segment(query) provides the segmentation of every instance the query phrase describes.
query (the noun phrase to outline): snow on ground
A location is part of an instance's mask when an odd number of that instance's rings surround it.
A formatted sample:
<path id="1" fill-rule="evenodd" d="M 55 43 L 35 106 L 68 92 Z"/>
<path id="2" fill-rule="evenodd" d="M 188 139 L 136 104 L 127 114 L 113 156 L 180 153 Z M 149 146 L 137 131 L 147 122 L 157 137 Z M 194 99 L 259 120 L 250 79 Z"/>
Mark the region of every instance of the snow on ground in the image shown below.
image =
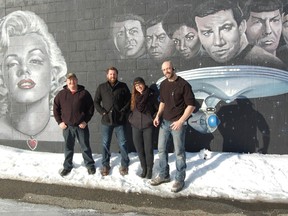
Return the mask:
<path id="1" fill-rule="evenodd" d="M 93 154 L 96 165 L 96 174 L 89 176 L 83 162 L 82 156 L 79 152 L 74 155 L 74 168 L 68 176 L 62 177 L 58 174 L 61 170 L 64 159 L 64 154 L 57 153 L 37 152 L 29 151 L 0 145 L 0 178 L 5 179 L 10 179 L 41 183 L 65 185 L 90 188 L 97 188 L 127 192 L 140 193 L 172 198 L 183 196 L 185 197 L 192 196 L 219 198 L 249 202 L 259 201 L 277 203 L 288 203 L 288 155 L 275 155 L 249 154 L 211 152 L 207 150 L 203 150 L 197 153 L 187 153 L 187 169 L 184 189 L 178 193 L 172 193 L 171 189 L 175 175 L 175 154 L 169 154 L 170 173 L 172 181 L 168 183 L 157 186 L 151 186 L 148 179 L 143 179 L 139 177 L 141 169 L 137 154 L 133 152 L 129 154 L 130 159 L 129 174 L 125 176 L 121 176 L 118 171 L 120 164 L 120 154 L 116 153 L 112 153 L 111 158 L 111 165 L 112 169 L 109 176 L 102 177 L 100 173 L 101 161 L 101 154 Z M 153 177 L 157 175 L 159 167 L 157 150 L 155 153 Z"/>

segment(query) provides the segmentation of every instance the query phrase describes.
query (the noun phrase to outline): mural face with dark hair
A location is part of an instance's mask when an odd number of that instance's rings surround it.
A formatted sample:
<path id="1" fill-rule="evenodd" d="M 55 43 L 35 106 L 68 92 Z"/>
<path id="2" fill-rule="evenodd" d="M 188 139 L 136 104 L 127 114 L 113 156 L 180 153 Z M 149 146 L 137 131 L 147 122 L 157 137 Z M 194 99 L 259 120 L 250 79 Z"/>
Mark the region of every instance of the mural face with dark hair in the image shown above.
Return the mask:
<path id="1" fill-rule="evenodd" d="M 250 44 L 256 45 L 261 47 L 270 53 L 276 56 L 276 51 L 278 47 L 281 35 L 282 29 L 282 2 L 279 0 L 271 0 L 267 1 L 259 0 L 252 0 L 247 2 L 246 8 L 247 18 L 248 16 L 247 23 L 247 28 L 246 32 L 247 38 Z"/>
<path id="2" fill-rule="evenodd" d="M 129 14 L 128 15 L 124 15 L 116 17 L 112 22 L 111 24 L 114 44 L 119 54 L 122 59 L 129 58 L 136 58 L 140 57 L 145 54 L 145 38 L 143 30 L 143 24 L 144 20 L 140 17 L 135 15 Z"/>
<path id="3" fill-rule="evenodd" d="M 245 23 L 241 23 L 239 27 L 237 23 L 234 18 L 232 10 L 223 10 L 210 15 L 204 17 L 200 17 L 196 16 L 196 21 L 199 32 L 199 37 L 203 46 L 207 52 L 215 61 L 220 62 L 224 62 L 228 61 L 236 56 L 241 50 L 243 46 L 245 41 L 242 40 L 245 30 Z"/>
<path id="4" fill-rule="evenodd" d="M 174 42 L 176 49 L 182 58 L 186 60 L 190 60 L 197 57 L 201 55 L 201 43 L 198 36 L 197 27 L 195 23 L 191 5 L 176 6 L 170 9 L 165 15 L 162 22 L 164 29 L 167 34 Z M 177 16 L 182 20 L 177 23 L 176 24 L 174 20 L 170 20 L 172 16 Z"/>
<path id="5" fill-rule="evenodd" d="M 164 29 L 162 23 L 162 17 L 157 17 L 155 20 L 149 21 L 147 25 L 146 26 L 146 41 L 147 51 L 151 59 L 157 62 L 162 63 L 163 61 L 172 57 L 175 51 L 175 48 L 173 40 L 169 38 Z"/>
<path id="6" fill-rule="evenodd" d="M 173 40 L 176 46 L 177 51 L 179 52 L 181 56 L 187 60 L 191 59 L 198 55 L 198 54 L 200 51 L 201 44 L 199 39 L 197 30 L 194 29 L 187 26 L 182 26 L 177 30 L 176 30 L 172 36 L 172 40 Z"/>

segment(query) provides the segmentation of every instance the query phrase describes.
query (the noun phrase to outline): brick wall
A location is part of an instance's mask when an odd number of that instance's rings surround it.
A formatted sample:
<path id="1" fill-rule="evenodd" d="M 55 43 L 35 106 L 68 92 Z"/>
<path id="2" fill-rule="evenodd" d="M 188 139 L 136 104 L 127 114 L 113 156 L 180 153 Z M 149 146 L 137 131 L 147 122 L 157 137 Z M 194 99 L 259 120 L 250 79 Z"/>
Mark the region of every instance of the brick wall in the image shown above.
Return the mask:
<path id="1" fill-rule="evenodd" d="M 152 17 L 160 14 L 164 15 L 169 9 L 175 5 L 187 4 L 193 2 L 188 0 L 129 0 L 16 0 L 4 0 L 0 2 L 0 18 L 16 10 L 28 10 L 34 12 L 42 18 L 48 26 L 49 30 L 55 38 L 66 60 L 68 71 L 74 72 L 78 75 L 79 83 L 85 86 L 93 96 L 98 85 L 106 80 L 105 73 L 105 69 L 112 65 L 117 67 L 120 71 L 119 80 L 126 82 L 131 89 L 133 79 L 137 76 L 142 76 L 146 81 L 148 85 L 155 84 L 162 75 L 159 63 L 152 62 L 147 58 L 121 59 L 115 55 L 115 49 L 111 35 L 110 22 L 112 18 L 115 14 L 133 13 L 142 16 L 146 21 Z M 210 147 L 211 150 L 222 151 L 222 135 L 217 131 L 212 134 L 203 134 L 196 132 L 191 128 L 188 128 L 188 134 L 193 134 L 188 139 L 190 143 L 186 147 L 192 151 L 197 151 L 204 147 Z M 91 141 L 94 152 L 101 152 L 101 146 L 100 117 L 96 112 L 90 124 Z M 288 148 L 287 144 L 277 144 L 276 142 L 271 144 L 268 152 L 273 153 L 288 153 Z M 64 148 L 57 143 L 50 143 L 48 139 L 38 150 L 60 151 Z M 174 65 L 181 72 L 182 61 L 179 57 L 173 56 Z M 129 135 L 129 150 L 134 151 L 130 132 Z M 281 142 L 287 141 L 287 132 L 282 132 Z M 19 141 L 8 141 L 9 145 L 20 146 Z M 112 151 L 118 151 L 114 137 Z M 177 23 L 180 18 L 176 15 L 170 18 Z M 260 146 L 263 145 L 260 137 Z M 277 137 L 278 131 L 273 136 Z M 156 137 L 155 139 L 155 147 L 157 144 Z M 257 107 L 257 101 L 253 101 Z M 267 115 L 267 121 L 271 115 Z M 261 135 L 257 132 L 256 137 Z M 286 120 L 286 115 L 283 114 Z"/>

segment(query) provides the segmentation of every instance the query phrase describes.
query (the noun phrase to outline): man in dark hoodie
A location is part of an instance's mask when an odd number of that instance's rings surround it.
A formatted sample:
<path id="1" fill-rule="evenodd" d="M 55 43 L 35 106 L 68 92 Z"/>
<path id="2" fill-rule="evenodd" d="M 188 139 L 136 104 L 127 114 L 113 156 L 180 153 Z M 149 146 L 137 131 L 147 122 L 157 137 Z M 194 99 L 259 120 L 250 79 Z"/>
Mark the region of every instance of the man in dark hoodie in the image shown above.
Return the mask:
<path id="1" fill-rule="evenodd" d="M 97 88 L 94 99 L 95 108 L 102 117 L 101 121 L 102 125 L 101 127 L 102 133 L 102 165 L 101 172 L 102 176 L 107 176 L 109 173 L 111 168 L 110 165 L 110 146 L 112 138 L 113 132 L 114 130 L 116 135 L 121 155 L 121 165 L 119 169 L 120 174 L 124 176 L 128 174 L 129 158 L 127 148 L 127 140 L 125 134 L 124 126 L 126 122 L 127 115 L 130 110 L 130 101 L 131 95 L 128 86 L 123 82 L 118 81 L 118 70 L 114 67 L 109 67 L 106 71 L 106 75 L 107 81 L 100 84 Z"/>
<path id="2" fill-rule="evenodd" d="M 63 165 L 64 168 L 59 175 L 64 176 L 68 175 L 71 171 L 73 167 L 73 158 L 75 142 L 76 137 L 81 147 L 84 162 L 89 174 L 95 174 L 96 171 L 95 166 L 95 162 L 93 158 L 91 149 L 90 144 L 90 134 L 89 132 L 88 123 L 91 119 L 94 113 L 94 105 L 93 100 L 89 92 L 82 85 L 78 85 L 78 79 L 74 73 L 69 73 L 66 77 L 66 84 L 60 92 L 56 96 L 54 100 L 54 104 L 53 109 L 55 119 L 62 130 L 65 142 L 65 159 Z"/>

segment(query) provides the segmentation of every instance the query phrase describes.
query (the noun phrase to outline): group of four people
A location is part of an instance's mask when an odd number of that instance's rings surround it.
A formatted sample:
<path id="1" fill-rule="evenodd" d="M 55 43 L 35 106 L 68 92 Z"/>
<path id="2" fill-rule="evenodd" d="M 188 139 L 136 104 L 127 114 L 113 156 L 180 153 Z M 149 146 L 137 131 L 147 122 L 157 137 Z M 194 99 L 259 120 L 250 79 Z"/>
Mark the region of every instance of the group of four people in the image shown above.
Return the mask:
<path id="1" fill-rule="evenodd" d="M 121 175 L 128 175 L 129 158 L 127 148 L 127 142 L 124 129 L 127 117 L 127 113 L 131 112 L 129 116 L 129 121 L 132 127 L 133 140 L 139 159 L 142 170 L 141 177 L 151 179 L 152 175 L 154 160 L 154 156 L 152 138 L 154 127 L 160 126 L 158 144 L 160 174 L 151 180 L 150 184 L 155 186 L 170 181 L 168 158 L 168 139 L 171 133 L 173 138 L 176 160 L 176 173 L 175 180 L 171 191 L 176 192 L 180 191 L 184 186 L 186 168 L 185 141 L 186 121 L 195 109 L 195 100 L 193 91 L 189 83 L 177 75 L 171 61 L 165 61 L 162 65 L 162 72 L 166 78 L 160 85 L 160 103 L 159 105 L 157 93 L 151 88 L 146 85 L 144 79 L 140 77 L 135 78 L 133 84 L 132 97 L 128 87 L 125 83 L 118 80 L 118 71 L 115 67 L 111 67 L 106 70 L 107 81 L 99 85 L 95 93 L 94 102 L 89 92 L 83 86 L 78 84 L 78 79 L 74 73 L 69 73 L 67 76 L 66 84 L 60 92 L 55 96 L 53 111 L 56 120 L 63 132 L 65 143 L 65 158 L 60 176 L 65 176 L 69 174 L 73 167 L 73 157 L 75 141 L 77 139 L 81 147 L 84 162 L 89 174 L 95 174 L 96 170 L 94 161 L 90 145 L 88 123 L 91 119 L 94 113 L 94 107 L 102 117 L 102 163 L 101 172 L 102 176 L 109 175 L 110 169 L 110 147 L 113 131 L 115 131 L 119 146 L 121 155 L 121 164 L 119 171 Z"/>

